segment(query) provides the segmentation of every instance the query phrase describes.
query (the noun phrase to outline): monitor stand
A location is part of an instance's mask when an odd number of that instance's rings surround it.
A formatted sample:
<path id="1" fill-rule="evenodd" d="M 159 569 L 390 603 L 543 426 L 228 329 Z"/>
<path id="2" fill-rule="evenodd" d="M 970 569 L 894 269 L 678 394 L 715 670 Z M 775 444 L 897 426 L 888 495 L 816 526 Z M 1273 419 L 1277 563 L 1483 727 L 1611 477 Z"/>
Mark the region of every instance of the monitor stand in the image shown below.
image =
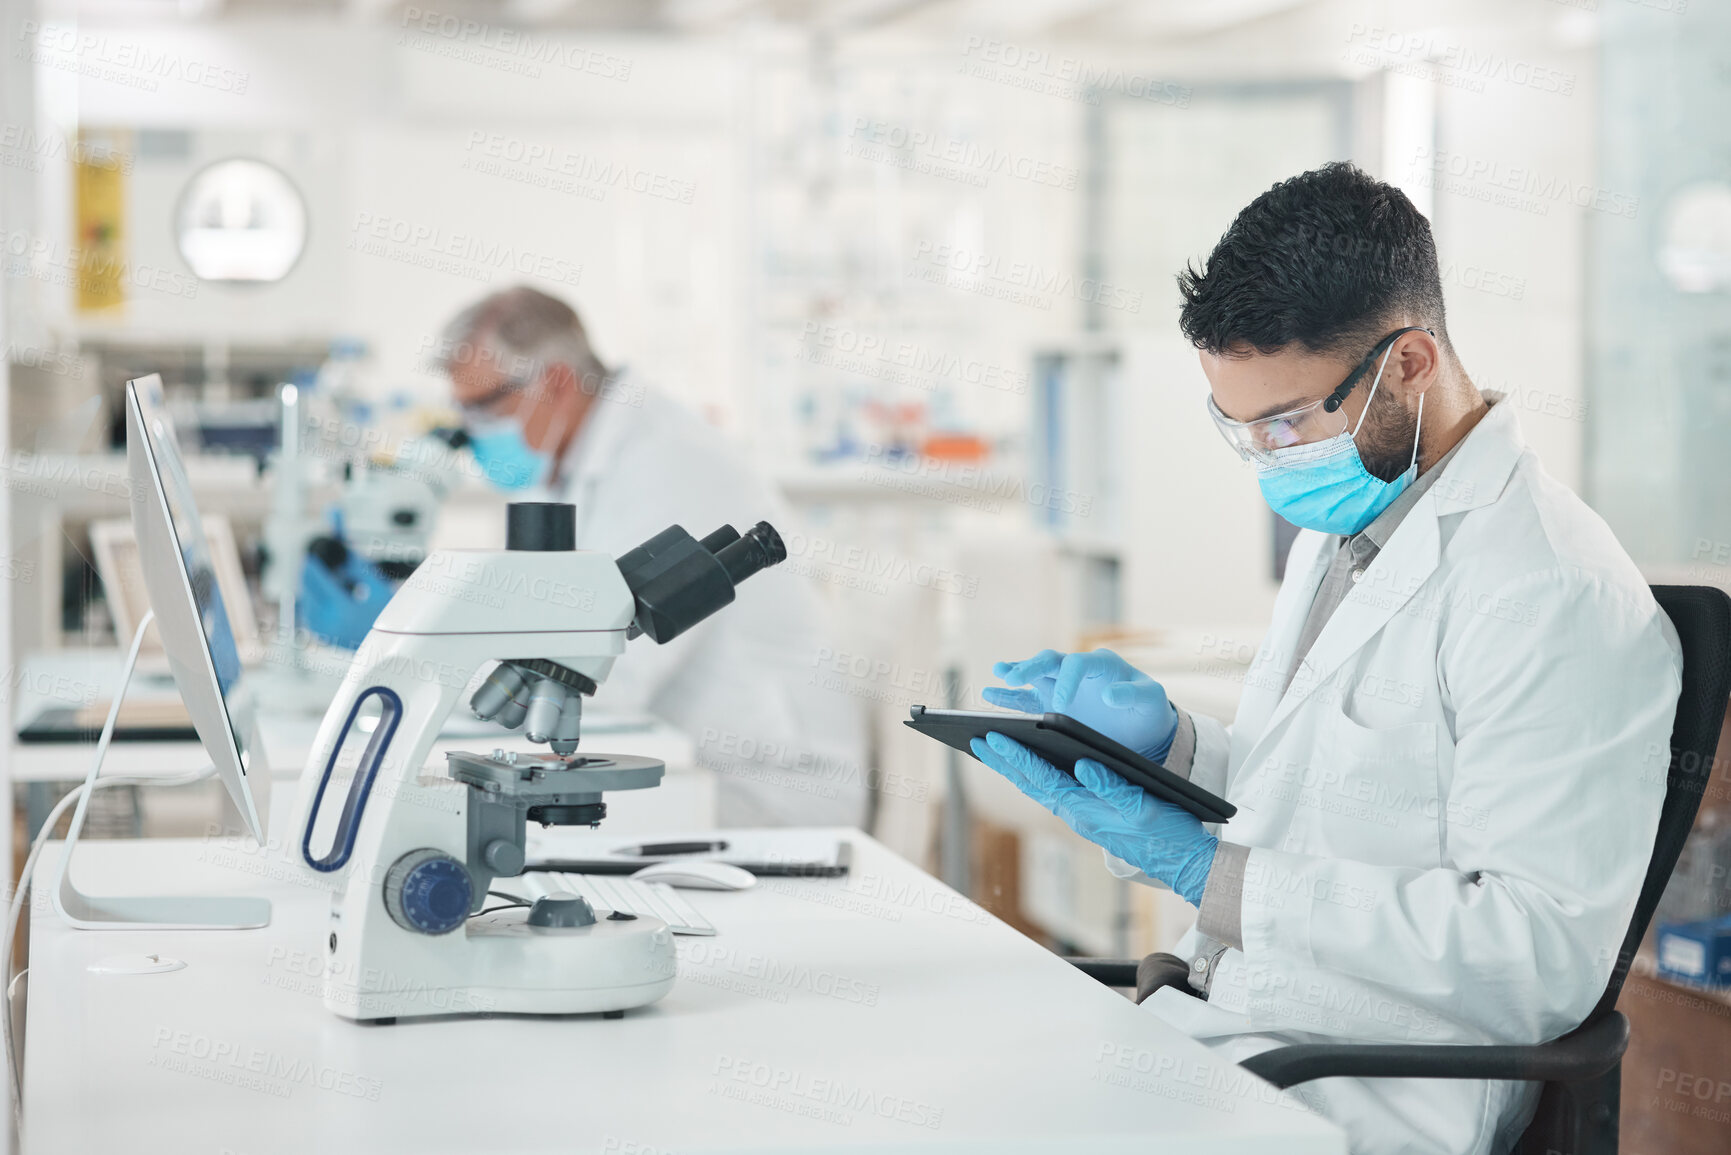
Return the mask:
<path id="1" fill-rule="evenodd" d="M 68 924 L 81 929 L 128 930 L 200 929 L 252 929 L 269 925 L 271 905 L 268 899 L 243 896 L 95 896 L 82 893 L 70 878 L 70 864 L 82 830 L 88 808 L 146 630 L 154 619 L 154 612 L 146 612 L 136 631 L 96 749 L 95 756 L 70 823 L 52 894 L 55 909 Z"/>

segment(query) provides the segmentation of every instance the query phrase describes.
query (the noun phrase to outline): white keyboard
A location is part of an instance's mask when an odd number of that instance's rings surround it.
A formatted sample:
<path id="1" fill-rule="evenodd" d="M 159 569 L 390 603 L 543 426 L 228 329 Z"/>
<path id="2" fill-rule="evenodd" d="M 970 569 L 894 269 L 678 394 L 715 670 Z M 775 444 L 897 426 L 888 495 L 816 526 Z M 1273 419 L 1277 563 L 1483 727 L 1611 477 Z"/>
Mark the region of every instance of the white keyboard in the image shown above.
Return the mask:
<path id="1" fill-rule="evenodd" d="M 664 883 L 643 882 L 628 877 L 551 872 L 531 872 L 502 882 L 508 882 L 530 900 L 561 892 L 581 895 L 595 908 L 660 919 L 676 934 L 711 936 L 717 933 L 716 928 L 672 887 Z"/>

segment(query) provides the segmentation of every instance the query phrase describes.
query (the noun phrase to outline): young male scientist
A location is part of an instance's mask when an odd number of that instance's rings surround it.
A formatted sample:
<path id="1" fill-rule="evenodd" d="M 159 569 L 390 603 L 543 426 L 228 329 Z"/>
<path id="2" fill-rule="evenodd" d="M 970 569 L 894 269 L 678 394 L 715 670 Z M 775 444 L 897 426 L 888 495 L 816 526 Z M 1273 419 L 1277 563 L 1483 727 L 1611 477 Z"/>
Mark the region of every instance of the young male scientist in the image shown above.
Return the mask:
<path id="1" fill-rule="evenodd" d="M 665 395 L 601 363 L 572 307 L 531 287 L 496 292 L 464 310 L 446 326 L 437 351 L 459 406 L 477 465 L 489 482 L 524 499 L 570 502 L 576 506 L 577 548 L 621 554 L 675 523 L 700 538 L 724 523 L 742 530 L 763 520 L 788 529 L 786 507 L 722 434 Z M 863 722 L 847 696 L 814 683 L 812 662 L 824 638 L 824 607 L 808 584 L 795 575 L 773 567 L 739 588 L 736 603 L 665 646 L 638 640 L 620 657 L 605 689 L 605 709 L 649 712 L 688 734 L 696 744 L 698 762 L 717 772 L 719 818 L 723 825 L 859 825 L 864 818 Z"/>
<path id="2" fill-rule="evenodd" d="M 975 754 L 1106 851 L 1115 874 L 1164 883 L 1198 908 L 1197 924 L 1178 946 L 1189 981 L 1157 989 L 1144 1005 L 1233 1060 L 1294 1042 L 1538 1043 L 1576 1028 L 1602 993 L 1632 913 L 1656 833 L 1681 659 L 1673 628 L 1609 529 L 1524 446 L 1514 406 L 1475 388 L 1449 342 L 1432 231 L 1404 194 L 1344 163 L 1279 183 L 1242 210 L 1201 268 L 1180 274 L 1182 332 L 1199 349 L 1212 421 L 1229 446 L 1249 463 L 1272 510 L 1301 529 L 1232 725 L 1173 706 L 1160 684 L 1109 652 L 1041 655 L 995 668 L 1010 687 L 986 691 L 997 706 L 1066 712 L 1237 804 L 1237 816 L 1216 831 L 1088 761 L 1073 780 L 1001 734 L 976 743 Z M 1295 1087 L 1296 1094 L 1347 1130 L 1354 1152 L 1505 1152 L 1535 1108 L 1538 1083 L 1334 1078 Z M 1191 542 L 1173 562 L 1205 565 L 1207 549 Z"/>

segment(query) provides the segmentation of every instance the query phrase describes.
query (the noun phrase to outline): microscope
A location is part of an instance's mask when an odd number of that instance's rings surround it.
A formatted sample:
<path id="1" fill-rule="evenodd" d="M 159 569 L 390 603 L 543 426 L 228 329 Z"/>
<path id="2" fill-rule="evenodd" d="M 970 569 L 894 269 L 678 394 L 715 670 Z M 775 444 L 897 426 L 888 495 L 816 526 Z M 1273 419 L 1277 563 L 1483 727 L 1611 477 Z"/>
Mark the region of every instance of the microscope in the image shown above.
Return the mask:
<path id="1" fill-rule="evenodd" d="M 504 551 L 433 551 L 397 592 L 366 636 L 322 722 L 302 778 L 294 837 L 299 862 L 333 893 L 323 972 L 325 1005 L 340 1016 L 363 1021 L 462 1013 L 604 1013 L 615 1016 L 657 1000 L 673 986 L 675 958 L 671 932 L 659 919 L 596 910 L 580 896 L 551 893 L 532 903 L 486 909 L 491 883 L 523 871 L 526 823 L 595 826 L 606 815 L 605 792 L 659 785 L 665 764 L 649 758 L 578 752 L 583 699 L 595 693 L 629 640 L 643 634 L 663 645 L 734 600 L 737 583 L 785 558 L 785 546 L 767 521 L 742 534 L 727 525 L 699 540 L 675 525 L 620 557 L 575 550 L 574 507 L 556 502 L 510 505 Z M 548 746 L 548 752 L 449 753 L 442 774 L 423 766 L 441 727 L 478 670 L 496 662 L 469 699 L 473 713 Z"/>

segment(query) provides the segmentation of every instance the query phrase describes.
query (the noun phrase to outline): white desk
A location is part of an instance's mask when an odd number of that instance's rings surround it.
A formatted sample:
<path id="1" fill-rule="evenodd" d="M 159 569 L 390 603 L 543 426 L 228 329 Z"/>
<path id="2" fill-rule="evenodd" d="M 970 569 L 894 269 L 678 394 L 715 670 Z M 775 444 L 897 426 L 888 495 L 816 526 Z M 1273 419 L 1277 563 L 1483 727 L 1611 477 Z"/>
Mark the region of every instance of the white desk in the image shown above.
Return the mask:
<path id="1" fill-rule="evenodd" d="M 87 889 L 242 890 L 274 900 L 272 926 L 252 932 L 74 932 L 37 902 L 31 929 L 24 1152 L 192 1152 L 586 1152 L 857 1151 L 1097 1152 L 1344 1153 L 1338 1130 L 995 920 L 857 831 L 855 868 L 846 880 L 767 880 L 746 893 L 685 892 L 723 931 L 714 939 L 681 939 L 680 981 L 663 1001 L 622 1018 L 446 1019 L 362 1027 L 324 1010 L 316 981 L 329 901 L 286 862 L 258 861 L 248 873 L 211 865 L 212 849 L 190 841 L 85 844 L 75 871 Z M 108 955 L 150 950 L 185 959 L 184 971 L 151 976 L 95 976 L 85 968 Z"/>

